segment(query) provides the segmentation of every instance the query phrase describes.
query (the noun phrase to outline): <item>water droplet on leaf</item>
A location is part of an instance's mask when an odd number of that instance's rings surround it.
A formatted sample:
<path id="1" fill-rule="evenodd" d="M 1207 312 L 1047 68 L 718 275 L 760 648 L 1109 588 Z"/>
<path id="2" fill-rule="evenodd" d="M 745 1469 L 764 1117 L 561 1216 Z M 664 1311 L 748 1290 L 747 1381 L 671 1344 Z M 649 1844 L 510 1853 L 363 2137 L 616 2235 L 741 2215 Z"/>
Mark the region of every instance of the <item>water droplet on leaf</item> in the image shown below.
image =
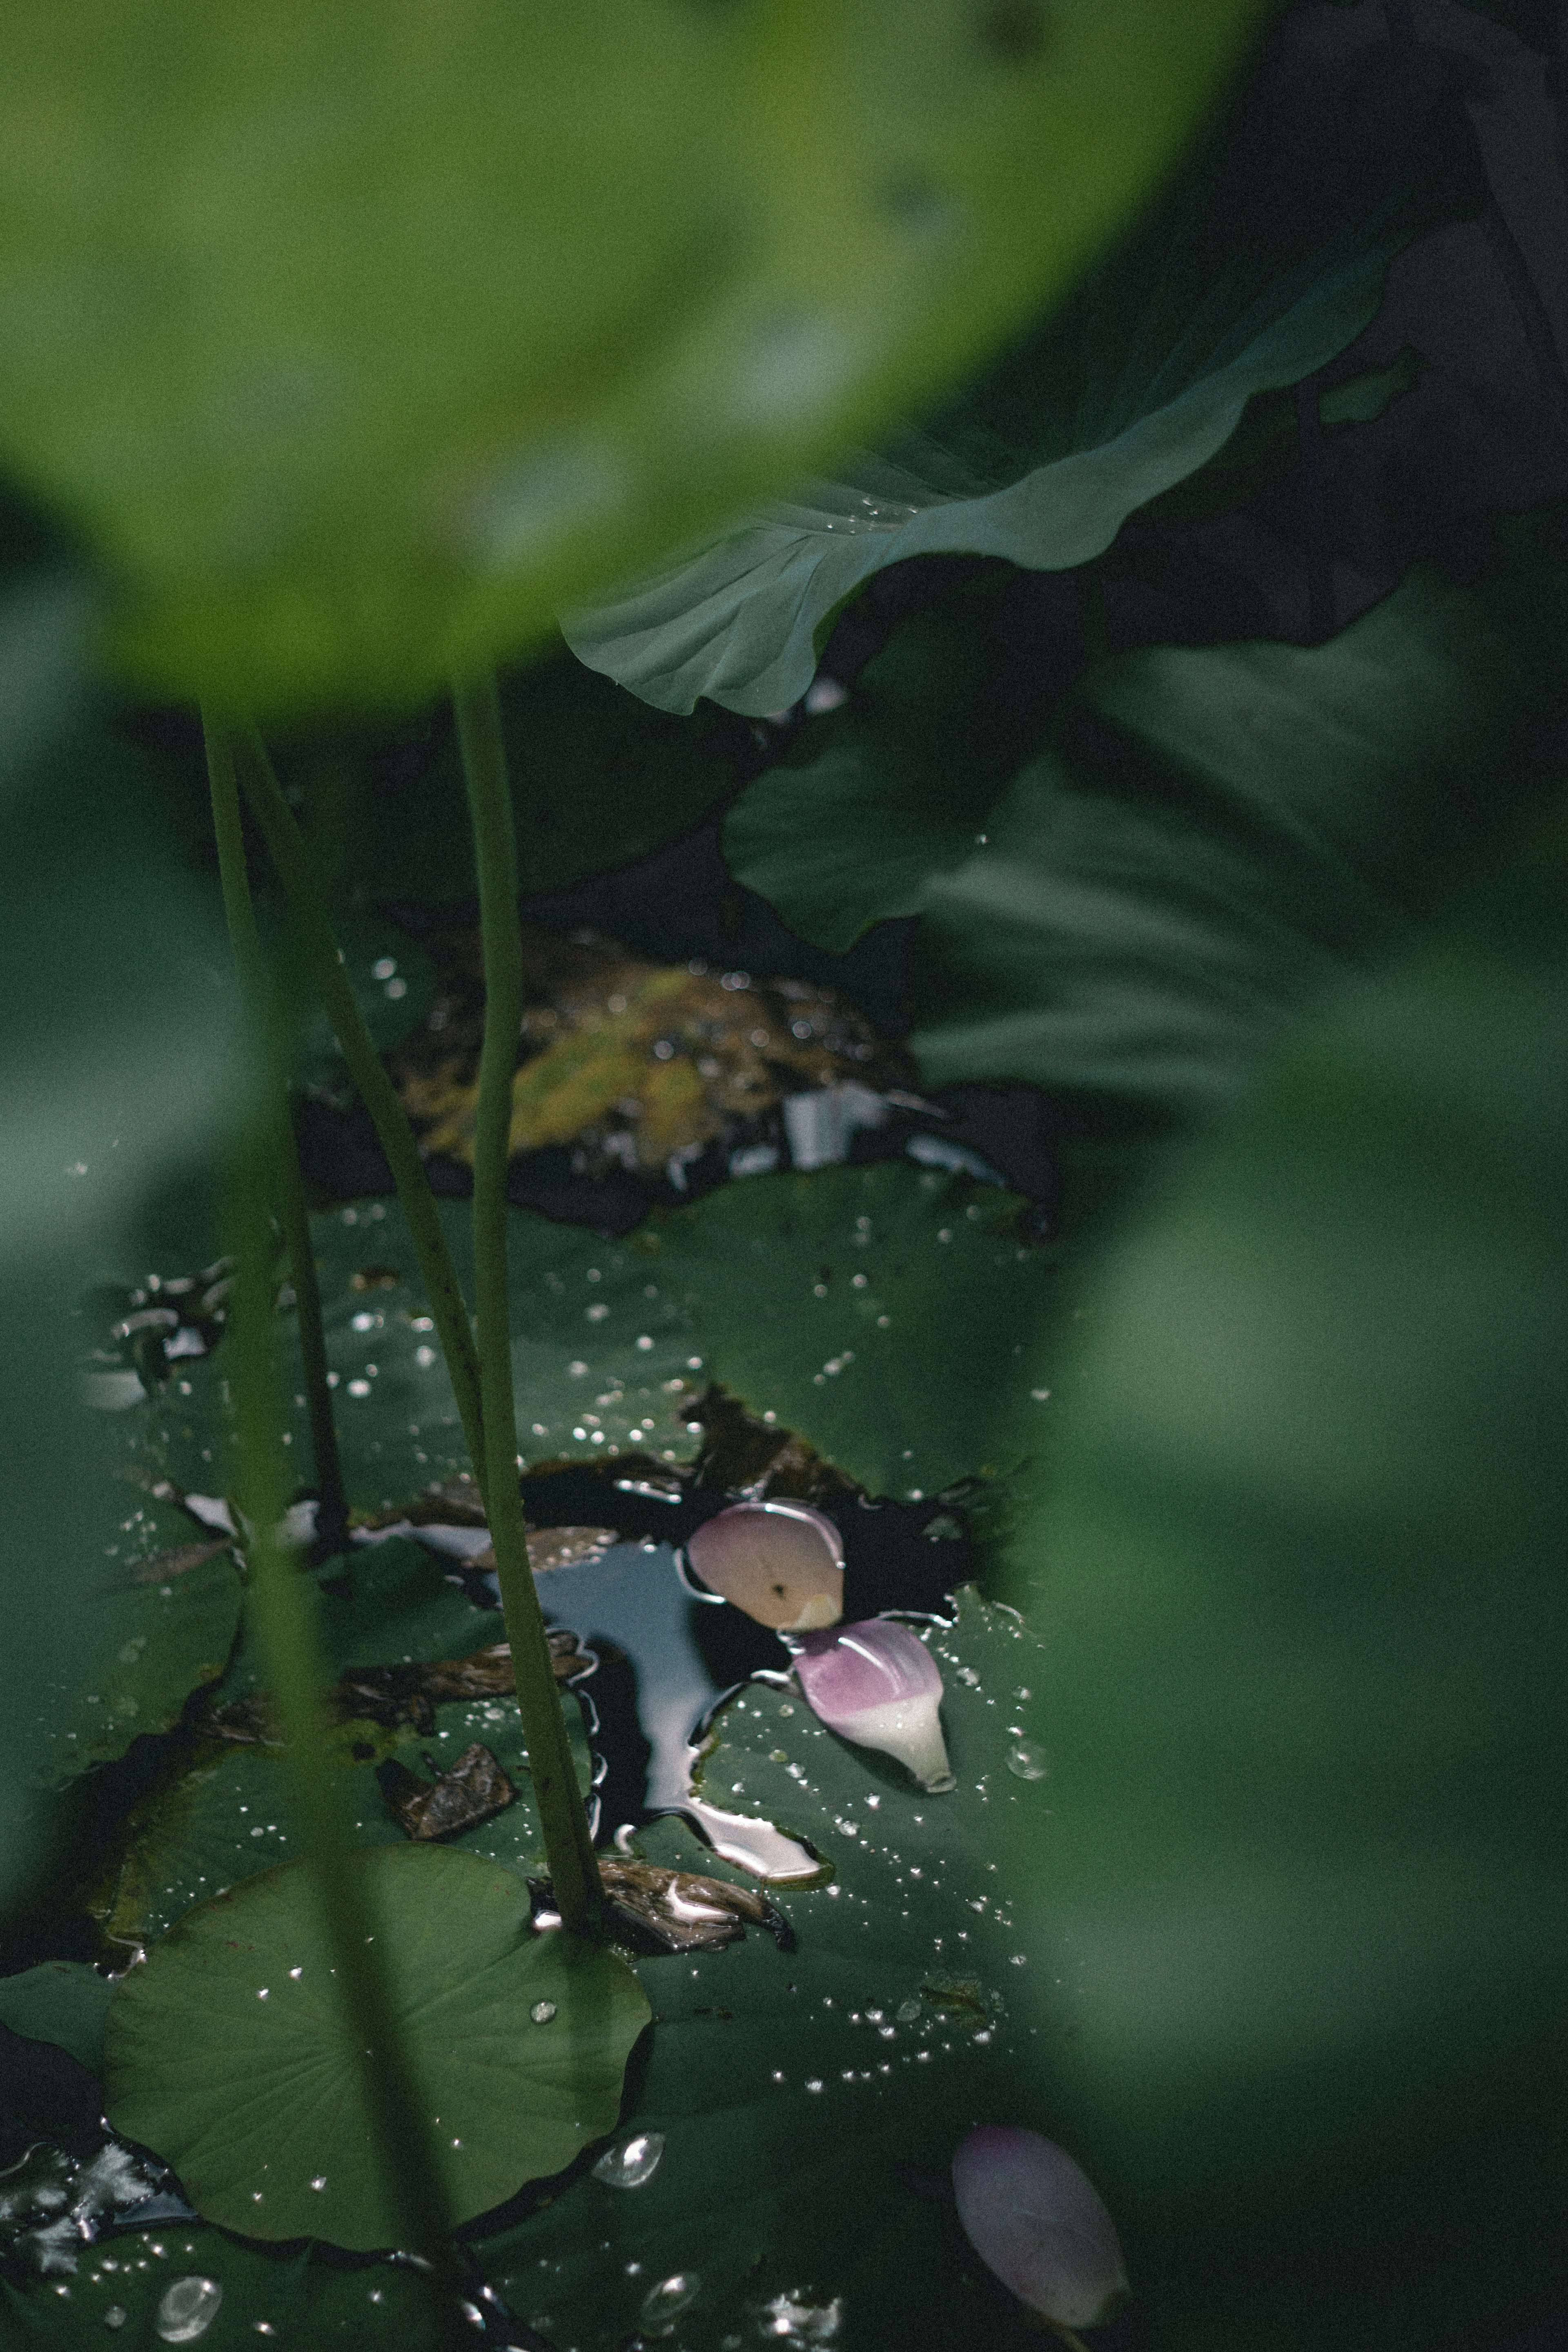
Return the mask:
<path id="1" fill-rule="evenodd" d="M 700 2290 L 700 2278 L 696 2273 L 679 2273 L 665 2278 L 649 2290 L 642 2305 L 639 2324 L 644 2332 L 656 2337 L 671 2334 L 676 2322 L 695 2302 Z"/>
<path id="2" fill-rule="evenodd" d="M 530 2014 L 533 2022 L 540 2025 L 546 2024 L 553 2019 L 557 2013 L 557 2005 L 552 2001 L 542 1999 L 531 2006 Z"/>
<path id="3" fill-rule="evenodd" d="M 162 2340 L 172 2343 L 193 2342 L 205 2334 L 212 2323 L 223 2300 L 223 2289 L 217 2282 L 201 2275 L 189 2275 L 172 2282 L 159 2303 L 155 2324 L 156 2334 Z"/>
<path id="4" fill-rule="evenodd" d="M 625 2189 L 639 2189 L 651 2179 L 662 2158 L 666 2143 L 663 2133 L 639 2133 L 607 2151 L 592 2168 L 593 2177 L 610 2186 Z"/>

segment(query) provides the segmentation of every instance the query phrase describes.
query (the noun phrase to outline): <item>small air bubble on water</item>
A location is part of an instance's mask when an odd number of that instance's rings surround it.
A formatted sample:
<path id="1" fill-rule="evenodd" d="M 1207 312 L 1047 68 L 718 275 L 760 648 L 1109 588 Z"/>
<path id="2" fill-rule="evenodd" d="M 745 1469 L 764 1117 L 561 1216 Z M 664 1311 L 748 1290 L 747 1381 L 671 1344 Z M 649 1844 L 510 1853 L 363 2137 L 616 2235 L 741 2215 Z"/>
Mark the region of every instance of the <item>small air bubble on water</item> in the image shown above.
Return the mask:
<path id="1" fill-rule="evenodd" d="M 321 2192 L 325 2190 L 328 2185 L 327 2177 L 323 2175 L 311 2177 L 309 2185 L 312 2191 Z"/>
<path id="2" fill-rule="evenodd" d="M 112 2329 L 117 2329 L 125 2324 L 128 2315 L 124 2306 L 115 2304 L 107 2307 L 102 2315 L 103 2325 Z"/>
<path id="3" fill-rule="evenodd" d="M 531 2006 L 530 2015 L 534 2023 L 543 2025 L 552 2021 L 557 2014 L 557 2005 L 552 2001 L 542 1999 Z"/>
<path id="4" fill-rule="evenodd" d="M 1006 1758 L 1007 1769 L 1016 1777 L 1027 1781 L 1037 1780 L 1048 1776 L 1049 1765 L 1046 1750 L 1037 1743 L 1018 1739 L 1009 1748 Z"/>

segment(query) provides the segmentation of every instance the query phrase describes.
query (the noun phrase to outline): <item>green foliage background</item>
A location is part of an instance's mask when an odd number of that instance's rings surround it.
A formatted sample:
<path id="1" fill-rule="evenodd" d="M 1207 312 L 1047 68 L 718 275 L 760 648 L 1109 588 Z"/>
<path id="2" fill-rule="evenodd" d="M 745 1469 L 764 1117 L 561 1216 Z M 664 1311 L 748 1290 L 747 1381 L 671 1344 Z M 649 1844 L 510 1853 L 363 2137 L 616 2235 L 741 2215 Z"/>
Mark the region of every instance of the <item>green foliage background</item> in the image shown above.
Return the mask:
<path id="1" fill-rule="evenodd" d="M 982 2119 L 1030 2123 L 1086 2166 L 1117 2215 L 1142 2318 L 1178 2352 L 1479 2344 L 1568 2292 L 1562 2234 L 1563 511 L 1505 518 L 1464 563 L 1406 566 L 1321 644 L 1155 645 L 1030 682 L 999 623 L 998 572 L 975 573 L 889 635 L 834 713 L 780 734 L 740 789 L 700 695 L 753 719 L 795 703 L 847 601 L 893 562 L 969 553 L 1045 573 L 1094 559 L 1156 497 L 1201 517 L 1277 439 L 1283 392 L 1303 431 L 1370 427 L 1415 389 L 1406 371 L 1297 405 L 1375 311 L 1394 256 L 1500 199 L 1488 184 L 1503 96 L 1546 89 L 1534 16 L 1417 8 L 1414 43 L 1372 9 L 1295 11 L 1265 55 L 1302 142 L 1268 234 L 1227 208 L 1237 143 L 1259 117 L 1228 111 L 1155 198 L 1247 40 L 1250 11 L 608 6 L 321 13 L 22 8 L 0 37 L 0 454 L 17 487 L 0 583 L 5 1625 L 14 1689 L 0 1715 L 0 1892 L 24 1932 L 71 1805 L 149 1732 L 187 1744 L 143 1798 L 99 1906 L 112 1933 L 173 1925 L 220 1870 L 248 1885 L 281 1857 L 239 1818 L 278 1768 L 198 1739 L 204 1697 L 254 1690 L 239 1582 L 217 1557 L 140 1584 L 134 1570 L 189 1533 L 168 1504 L 128 1500 L 127 1464 L 226 1491 L 222 1355 L 125 1417 L 88 1413 L 95 1288 L 146 1272 L 147 1235 L 211 1255 L 213 1175 L 256 1082 L 246 1066 L 199 819 L 128 691 L 261 709 L 289 739 L 367 1001 L 387 901 L 462 903 L 472 890 L 444 752 L 400 805 L 326 789 L 454 671 L 570 639 L 508 698 L 535 888 L 641 857 L 724 804 L 731 868 L 805 940 L 841 950 L 887 917 L 914 918 L 909 1004 L 924 1082 L 1025 1079 L 1047 1089 L 1071 1142 L 1064 1240 L 1020 1238 L 1016 1202 L 908 1167 L 736 1183 L 620 1244 L 515 1215 L 518 1447 L 528 1460 L 594 1450 L 574 1416 L 603 1381 L 600 1437 L 689 1460 L 674 1381 L 700 1371 L 773 1413 L 870 1489 L 984 1480 L 988 1598 L 935 1634 L 960 1789 L 931 1820 L 891 1769 L 765 1685 L 731 1701 L 703 1759 L 703 1792 L 805 1838 L 835 1874 L 791 1897 L 799 1991 L 757 1933 L 699 1964 L 647 1963 L 653 2048 L 621 2123 L 670 2137 L 656 2188 L 625 2196 L 582 2167 L 494 2216 L 482 2257 L 547 2335 L 608 2348 L 663 2273 L 700 2277 L 679 2339 L 706 2352 L 774 2314 L 845 2303 L 853 2352 L 933 2337 L 1005 2344 L 1023 2325 L 942 2205 L 951 2146 Z M 364 1413 L 344 1394 L 369 1342 L 346 1276 L 370 1244 L 335 1212 L 317 1221 L 353 1498 L 389 1502 L 459 1466 L 451 1393 L 408 1318 L 422 1304 L 395 1215 L 374 1233 L 393 1277 Z M 407 2321 L 401 2274 L 269 2255 L 210 2225 L 178 2242 L 226 2285 L 213 2342 L 257 2321 L 372 2340 Z M 494 1622 L 392 1545 L 324 1616 L 338 1663 L 455 1654 Z M 21 2342 L 79 2341 L 127 2293 L 150 2326 L 163 2270 L 133 2285 L 100 2267 L 71 2305 L 7 2270 L 0 2292 Z M 0 2022 L 95 2056 L 81 1979 L 6 1978 Z M 528 1792 L 473 1846 L 515 1877 L 538 1862 Z M 649 1857 L 717 1867 L 668 1821 L 642 1833 Z M 1010 1774 L 1014 1741 L 1040 1747 L 1048 1776 Z"/>

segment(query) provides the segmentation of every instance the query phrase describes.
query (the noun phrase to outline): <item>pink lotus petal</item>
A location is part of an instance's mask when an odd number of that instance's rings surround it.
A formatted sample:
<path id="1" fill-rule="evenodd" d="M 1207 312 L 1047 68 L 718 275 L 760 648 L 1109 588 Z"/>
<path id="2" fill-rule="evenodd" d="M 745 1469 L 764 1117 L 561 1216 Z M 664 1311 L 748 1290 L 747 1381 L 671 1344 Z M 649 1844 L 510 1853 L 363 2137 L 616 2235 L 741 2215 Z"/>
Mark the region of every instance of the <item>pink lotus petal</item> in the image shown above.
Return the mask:
<path id="1" fill-rule="evenodd" d="M 1046 2317 L 1069 2328 L 1091 2326 L 1108 2317 L 1129 2290 L 1122 2252 L 1110 2212 L 1081 2169 L 1065 2150 L 1030 2129 L 983 2125 L 969 2132 L 952 2159 L 952 2179 L 961 2222 L 970 2241 L 989 2267 L 1021 2300 Z"/>
<path id="2" fill-rule="evenodd" d="M 874 1620 L 805 1636 L 798 1646 L 795 1668 L 808 1704 L 828 1727 L 848 1740 L 889 1753 L 906 1765 L 923 1788 L 933 1792 L 953 1787 L 938 1712 L 943 1689 L 940 1672 L 924 1643 L 907 1627 L 886 1620 Z"/>
<path id="3" fill-rule="evenodd" d="M 797 1501 L 769 1500 L 740 1503 L 721 1511 L 696 1529 L 686 1544 L 687 1561 L 704 1585 L 763 1623 L 780 1631 L 799 1632 L 837 1624 L 843 1607 L 843 1544 L 837 1527 L 824 1515 Z"/>

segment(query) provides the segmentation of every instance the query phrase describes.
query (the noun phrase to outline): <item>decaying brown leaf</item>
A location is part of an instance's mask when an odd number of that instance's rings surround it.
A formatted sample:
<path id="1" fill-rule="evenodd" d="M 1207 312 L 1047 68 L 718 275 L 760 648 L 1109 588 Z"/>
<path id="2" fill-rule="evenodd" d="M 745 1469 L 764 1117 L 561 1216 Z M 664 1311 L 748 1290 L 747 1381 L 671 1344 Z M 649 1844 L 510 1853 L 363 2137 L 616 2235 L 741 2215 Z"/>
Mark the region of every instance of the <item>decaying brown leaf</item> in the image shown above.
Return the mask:
<path id="1" fill-rule="evenodd" d="M 703 1874 L 676 1870 L 615 1854 L 599 1857 L 600 1875 L 612 1907 L 622 1922 L 665 1951 L 716 1950 L 742 1935 L 747 1922 L 767 1927 L 783 1950 L 794 1948 L 794 1933 L 784 1916 L 758 1890 Z"/>
<path id="2" fill-rule="evenodd" d="M 435 1735 L 435 1705 L 458 1700 L 511 1696 L 515 1689 L 509 1643 L 491 1643 L 461 1659 L 367 1666 L 345 1671 L 328 1696 L 334 1721 L 341 1723 L 361 1719 L 391 1730 L 405 1724 L 424 1737 Z M 216 1707 L 205 1719 L 205 1728 L 214 1737 L 238 1744 L 274 1744 L 279 1737 L 266 1694 L 259 1694 Z M 556 1678 L 565 1683 L 590 1670 L 596 1662 L 569 1629 L 555 1628 L 547 1633 Z"/>
<path id="3" fill-rule="evenodd" d="M 410 1838 L 422 1841 L 446 1840 L 496 1815 L 515 1801 L 517 1790 L 490 1748 L 477 1741 L 429 1783 L 394 1760 L 382 1763 L 375 1773 L 384 1799 Z M 435 1770 L 435 1760 L 426 1755 L 426 1762 Z"/>
<path id="4" fill-rule="evenodd" d="M 880 1041 L 863 1014 L 835 991 L 803 982 L 650 963 L 589 932 L 568 939 L 526 924 L 522 933 L 528 1002 L 521 1026 L 510 1140 L 513 1155 L 570 1141 L 583 1146 L 590 1160 L 658 1171 L 673 1155 L 696 1151 L 731 1119 L 764 1111 L 788 1094 L 852 1079 L 868 1087 L 909 1087 L 917 1076 L 906 1055 Z M 484 1025 L 479 934 L 462 930 L 429 942 L 443 969 L 443 989 L 424 1028 L 391 1064 L 395 1082 L 425 1150 L 472 1165 L 479 1054 Z"/>
<path id="5" fill-rule="evenodd" d="M 682 1407 L 687 1420 L 703 1423 L 702 1444 L 693 1475 L 696 1486 L 763 1499 L 788 1499 L 815 1504 L 859 1490 L 853 1481 L 794 1433 L 761 1420 L 716 1383 L 700 1399 Z"/>

